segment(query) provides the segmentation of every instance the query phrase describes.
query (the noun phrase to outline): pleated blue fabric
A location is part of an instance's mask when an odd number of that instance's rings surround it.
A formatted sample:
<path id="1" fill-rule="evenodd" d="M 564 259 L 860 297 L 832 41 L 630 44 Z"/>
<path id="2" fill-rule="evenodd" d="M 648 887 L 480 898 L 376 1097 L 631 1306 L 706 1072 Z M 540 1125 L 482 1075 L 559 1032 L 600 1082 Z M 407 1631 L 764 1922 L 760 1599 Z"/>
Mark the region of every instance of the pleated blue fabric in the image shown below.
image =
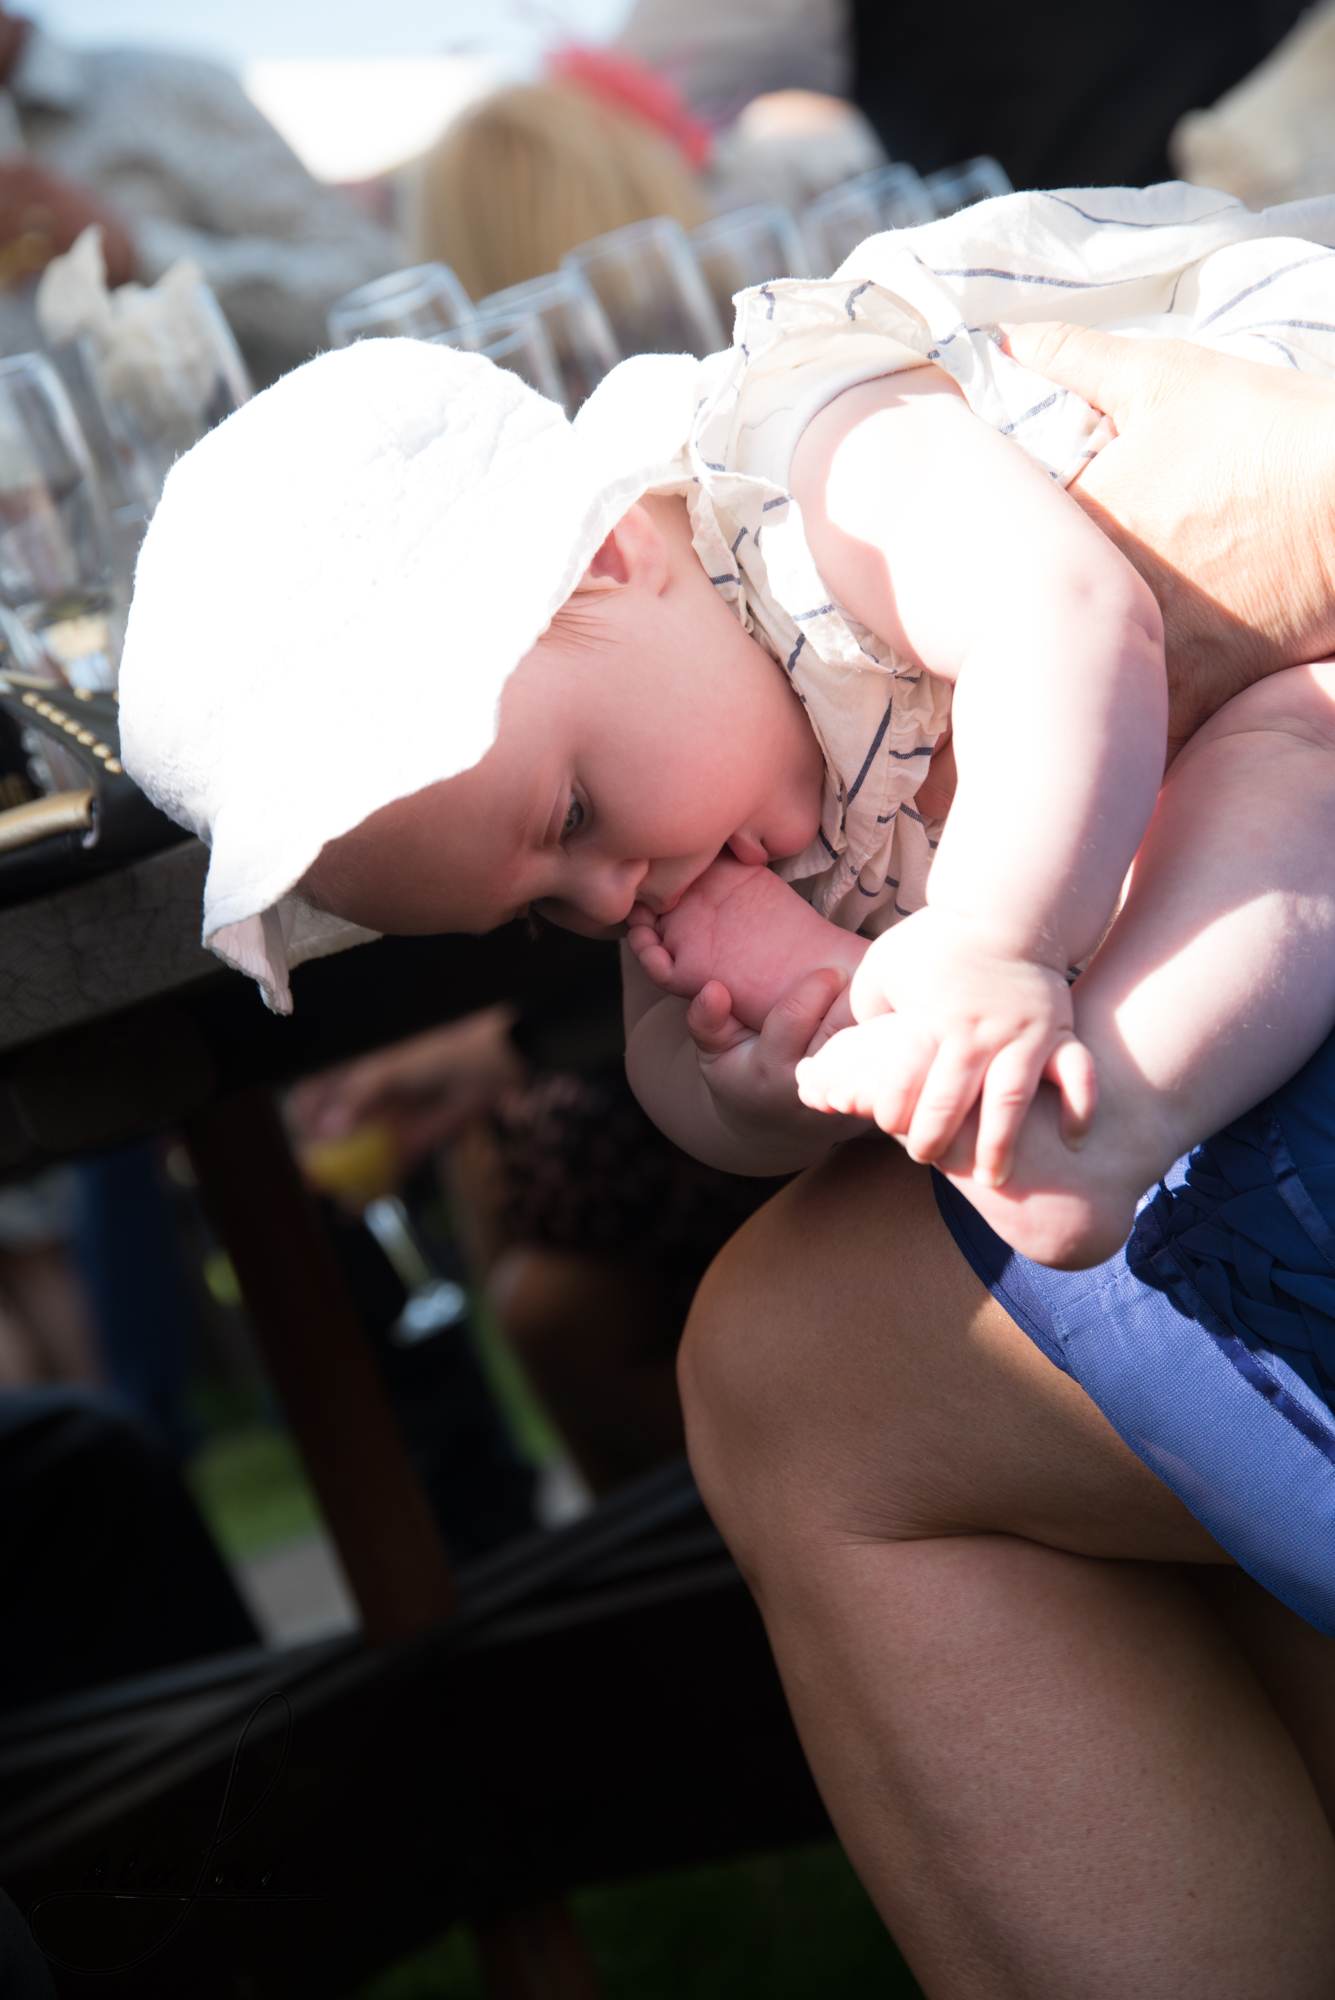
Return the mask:
<path id="1" fill-rule="evenodd" d="M 1334 1036 L 1281 1091 L 1181 1160 L 1143 1204 L 1127 1246 L 1104 1264 L 1082 1273 L 1053 1272 L 1013 1253 L 951 1184 L 934 1175 L 939 1209 L 957 1245 L 996 1299 L 1053 1363 L 1078 1380 L 1130 1448 L 1172 1489 L 1241 1566 L 1317 1628 L 1335 1634 L 1335 1088 Z"/>

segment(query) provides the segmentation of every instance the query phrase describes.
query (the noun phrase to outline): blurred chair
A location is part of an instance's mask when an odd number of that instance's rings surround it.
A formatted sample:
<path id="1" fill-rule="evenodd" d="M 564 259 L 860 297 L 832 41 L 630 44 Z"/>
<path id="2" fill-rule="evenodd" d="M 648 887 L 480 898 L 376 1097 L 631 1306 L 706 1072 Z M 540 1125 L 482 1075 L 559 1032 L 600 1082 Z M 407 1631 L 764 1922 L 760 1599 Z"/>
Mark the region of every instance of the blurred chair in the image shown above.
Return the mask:
<path id="1" fill-rule="evenodd" d="M 778 203 L 763 203 L 721 215 L 691 232 L 689 240 L 709 288 L 726 338 L 731 336 L 734 312 L 732 301 L 738 291 L 774 278 L 810 276 L 809 254 L 801 232 L 789 211 Z"/>
<path id="2" fill-rule="evenodd" d="M 982 155 L 929 175 L 923 184 L 937 216 L 945 217 L 982 201 L 1014 192 L 1011 182 L 999 162 L 988 156 Z"/>
<path id="3" fill-rule="evenodd" d="M 562 260 L 564 268 L 578 272 L 597 296 L 624 354 L 693 352 L 700 358 L 725 346 L 725 334 L 691 243 L 680 224 L 666 216 L 656 216 L 597 237 L 570 250 Z"/>
<path id="4" fill-rule="evenodd" d="M 498 291 L 478 302 L 479 317 L 508 313 L 532 315 L 544 330 L 560 374 L 566 411 L 570 417 L 621 357 L 612 328 L 594 292 L 580 273 L 564 268 Z"/>
<path id="5" fill-rule="evenodd" d="M 897 163 L 863 175 L 833 188 L 802 211 L 801 226 L 813 265 L 821 277 L 831 275 L 857 245 L 870 236 L 886 229 L 906 227 L 932 220 L 938 212 L 930 194 L 912 167 Z"/>
<path id="6" fill-rule="evenodd" d="M 346 346 L 361 338 L 401 337 L 428 338 L 468 322 L 474 315 L 473 303 L 452 269 L 433 261 L 391 272 L 345 294 L 331 305 L 326 319 L 330 343 L 336 348 Z"/>

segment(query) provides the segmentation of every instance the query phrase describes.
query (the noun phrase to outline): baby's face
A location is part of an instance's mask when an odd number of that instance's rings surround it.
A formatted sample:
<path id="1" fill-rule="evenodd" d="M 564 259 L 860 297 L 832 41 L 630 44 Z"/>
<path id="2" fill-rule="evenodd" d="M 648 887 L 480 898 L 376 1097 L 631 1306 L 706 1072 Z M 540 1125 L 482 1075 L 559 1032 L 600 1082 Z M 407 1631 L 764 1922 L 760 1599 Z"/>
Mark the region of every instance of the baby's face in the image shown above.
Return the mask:
<path id="1" fill-rule="evenodd" d="M 595 580 L 582 604 L 593 623 L 559 622 L 518 666 L 504 690 L 497 743 L 476 768 L 382 810 L 325 850 L 305 881 L 321 905 L 373 928 L 391 931 L 488 930 L 530 908 L 590 936 L 617 933 L 637 900 L 666 912 L 724 848 L 752 864 L 802 851 L 819 824 L 822 763 L 817 742 L 782 671 L 719 599 L 691 549 L 684 502 L 645 502 L 605 585 Z"/>

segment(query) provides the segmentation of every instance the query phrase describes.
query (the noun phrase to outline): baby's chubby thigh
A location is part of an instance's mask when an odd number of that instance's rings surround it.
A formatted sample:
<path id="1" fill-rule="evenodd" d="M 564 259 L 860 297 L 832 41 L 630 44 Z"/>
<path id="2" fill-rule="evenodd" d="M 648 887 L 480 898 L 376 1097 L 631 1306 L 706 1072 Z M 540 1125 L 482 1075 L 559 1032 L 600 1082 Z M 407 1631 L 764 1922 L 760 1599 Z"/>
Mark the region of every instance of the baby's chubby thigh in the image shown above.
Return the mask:
<path id="1" fill-rule="evenodd" d="M 658 950 L 638 933 L 634 912 L 630 942 L 644 968 L 657 984 L 682 997 L 693 997 L 712 980 L 728 988 L 734 1014 L 748 1026 L 759 1028 L 771 1010 L 807 973 L 833 964 L 851 973 L 866 949 L 865 943 L 825 921 L 797 892 L 765 866 L 749 866 L 723 855 L 686 891 L 672 910 L 651 921 Z"/>

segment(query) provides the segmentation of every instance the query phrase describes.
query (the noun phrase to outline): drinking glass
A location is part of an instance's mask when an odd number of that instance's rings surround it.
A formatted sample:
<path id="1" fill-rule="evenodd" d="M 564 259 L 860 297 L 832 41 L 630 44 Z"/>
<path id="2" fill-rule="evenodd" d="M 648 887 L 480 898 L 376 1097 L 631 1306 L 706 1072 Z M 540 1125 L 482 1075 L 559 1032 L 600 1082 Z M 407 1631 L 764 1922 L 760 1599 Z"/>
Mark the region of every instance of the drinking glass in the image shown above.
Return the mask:
<path id="1" fill-rule="evenodd" d="M 443 263 L 433 262 L 404 269 L 365 284 L 334 302 L 326 316 L 330 342 L 337 349 L 362 338 L 400 336 L 426 338 L 463 324 L 474 315 L 473 304 L 454 272 Z"/>
<path id="2" fill-rule="evenodd" d="M 719 216 L 691 231 L 688 239 L 708 285 L 724 329 L 730 331 L 734 318 L 733 297 L 737 292 L 773 278 L 809 276 L 809 259 L 799 230 L 790 212 L 778 203 L 758 203 Z"/>
<path id="3" fill-rule="evenodd" d="M 713 301 L 683 227 L 672 218 L 660 217 L 624 227 L 580 245 L 561 259 L 562 268 L 579 273 L 596 293 L 624 355 L 648 352 L 693 353 L 702 358 L 726 345 Z"/>
<path id="4" fill-rule="evenodd" d="M 114 687 L 122 632 L 113 599 L 109 538 L 88 450 L 63 384 L 45 355 L 23 354 L 0 362 L 0 595 L 14 617 L 0 619 L 15 666 L 25 672 L 53 667 L 71 686 L 98 689 Z"/>
<path id="5" fill-rule="evenodd" d="M 518 376 L 545 397 L 561 406 L 564 402 L 563 382 L 541 321 L 534 315 L 501 314 L 484 316 L 480 314 L 463 326 L 430 336 L 432 343 L 478 353 Z"/>
<path id="6" fill-rule="evenodd" d="M 560 270 L 508 287 L 479 301 L 478 316 L 486 318 L 508 315 L 531 317 L 539 322 L 547 337 L 562 381 L 566 414 L 572 418 L 584 400 L 621 358 L 613 331 L 598 300 L 585 279 L 573 270 Z"/>
<path id="7" fill-rule="evenodd" d="M 863 240 L 886 229 L 907 227 L 933 219 L 937 212 L 914 168 L 900 162 L 860 175 L 829 190 L 802 211 L 801 224 L 813 264 L 820 273 L 829 276 Z"/>
<path id="8" fill-rule="evenodd" d="M 77 345 L 83 371 L 97 401 L 115 456 L 130 515 L 136 515 L 140 534 L 157 505 L 167 474 L 178 457 L 252 396 L 252 386 L 236 341 L 211 289 L 201 281 L 155 287 L 139 294 L 128 311 L 113 317 L 99 330 L 80 334 Z M 117 508 L 118 524 L 127 514 L 126 508 Z"/>
<path id="9" fill-rule="evenodd" d="M 960 164 L 940 170 L 926 178 L 924 184 L 936 215 L 944 217 L 985 199 L 1014 192 L 1013 186 L 1000 163 L 990 156 L 977 156 Z"/>

